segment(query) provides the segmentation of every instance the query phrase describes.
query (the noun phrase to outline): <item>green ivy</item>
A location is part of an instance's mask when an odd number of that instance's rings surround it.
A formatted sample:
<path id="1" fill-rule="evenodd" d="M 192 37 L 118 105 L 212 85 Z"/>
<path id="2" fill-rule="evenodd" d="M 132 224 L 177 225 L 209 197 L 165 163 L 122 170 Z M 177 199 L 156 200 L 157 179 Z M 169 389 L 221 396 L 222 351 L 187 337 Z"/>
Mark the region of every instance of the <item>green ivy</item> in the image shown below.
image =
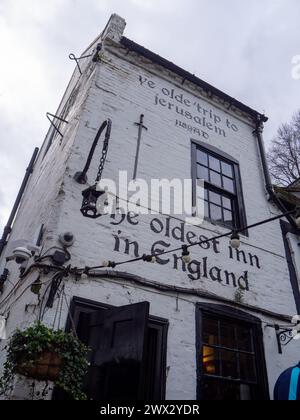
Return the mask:
<path id="1" fill-rule="evenodd" d="M 65 333 L 64 331 L 51 329 L 38 322 L 24 331 L 17 330 L 12 337 L 6 347 L 7 353 L 7 359 L 4 365 L 4 372 L 0 382 L 0 393 L 2 395 L 12 388 L 12 383 L 20 361 L 29 365 L 33 365 L 38 359 L 44 351 L 57 352 L 62 359 L 62 367 L 59 378 L 55 383 L 56 386 L 68 393 L 70 397 L 76 400 L 84 400 L 88 397 L 82 392 L 82 384 L 88 368 L 87 355 L 88 348 L 72 333 Z"/>

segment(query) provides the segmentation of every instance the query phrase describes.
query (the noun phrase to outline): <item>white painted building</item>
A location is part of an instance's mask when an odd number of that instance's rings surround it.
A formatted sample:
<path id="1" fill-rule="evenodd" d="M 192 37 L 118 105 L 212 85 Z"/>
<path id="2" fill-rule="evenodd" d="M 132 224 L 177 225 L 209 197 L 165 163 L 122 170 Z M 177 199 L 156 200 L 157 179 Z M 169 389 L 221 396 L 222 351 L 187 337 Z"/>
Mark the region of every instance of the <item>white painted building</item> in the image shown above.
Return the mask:
<path id="1" fill-rule="evenodd" d="M 138 366 L 118 363 L 107 374 L 105 388 L 90 384 L 89 394 L 99 399 L 116 397 L 189 400 L 200 399 L 271 399 L 275 382 L 283 370 L 299 361 L 299 343 L 293 341 L 279 351 L 275 325 L 289 325 L 291 317 L 300 312 L 299 284 L 292 266 L 288 262 L 282 228 L 279 219 L 241 233 L 241 247 L 237 250 L 230 247 L 228 236 L 206 243 L 202 241 L 225 234 L 235 225 L 238 229 L 279 215 L 283 210 L 271 195 L 270 184 L 265 166 L 261 132 L 265 117 L 178 67 L 124 37 L 125 21 L 114 14 L 104 31 L 82 55 L 91 56 L 80 60 L 56 114 L 66 122 L 54 119 L 60 134 L 52 125 L 40 151 L 24 194 L 6 246 L 1 256 L 1 271 L 9 269 L 9 281 L 5 282 L 0 306 L 2 314 L 7 317 L 7 329 L 9 336 L 17 327 L 25 328 L 42 314 L 44 323 L 53 325 L 59 299 L 54 299 L 53 308 L 46 308 L 53 272 L 46 274 L 32 259 L 27 267 L 33 266 L 20 283 L 19 268 L 15 261 L 5 262 L 21 239 L 35 244 L 41 231 L 42 256 L 50 255 L 60 246 L 59 235 L 70 231 L 75 237 L 75 243 L 68 249 L 71 259 L 64 264 L 79 268 L 101 266 L 103 261 L 120 262 L 196 243 L 203 243 L 190 248 L 191 263 L 183 264 L 180 251 L 158 256 L 155 264 L 142 261 L 89 271 L 87 276 L 80 277 L 70 274 L 64 281 L 68 304 L 64 304 L 60 328 L 70 327 L 69 308 L 82 340 L 89 342 L 89 317 L 84 314 L 99 311 L 106 319 L 131 314 L 136 331 L 129 322 L 115 325 L 115 339 L 121 349 L 130 342 L 134 359 Z M 194 186 L 198 177 L 205 180 L 206 218 L 201 226 L 188 225 L 183 217 L 161 214 L 114 216 L 105 215 L 96 219 L 85 218 L 81 212 L 82 191 L 94 183 L 102 150 L 104 134 L 100 139 L 87 174 L 88 185 L 79 184 L 74 178 L 75 174 L 82 171 L 99 127 L 109 118 L 112 123 L 108 153 L 102 177 L 118 181 L 119 171 L 127 171 L 130 182 L 134 173 L 140 115 L 144 119 L 137 168 L 137 179 L 193 179 Z M 39 278 L 43 284 L 37 295 L 32 293 L 31 286 Z M 140 373 L 145 379 L 145 391 L 134 382 Z M 133 379 L 127 386 L 124 380 L 124 372 Z M 99 328 L 99 341 L 104 342 L 105 337 Z M 51 260 L 44 259 L 43 263 L 54 264 Z M 14 397 L 22 397 L 18 389 Z M 11 294 L 12 284 L 18 285 Z"/>

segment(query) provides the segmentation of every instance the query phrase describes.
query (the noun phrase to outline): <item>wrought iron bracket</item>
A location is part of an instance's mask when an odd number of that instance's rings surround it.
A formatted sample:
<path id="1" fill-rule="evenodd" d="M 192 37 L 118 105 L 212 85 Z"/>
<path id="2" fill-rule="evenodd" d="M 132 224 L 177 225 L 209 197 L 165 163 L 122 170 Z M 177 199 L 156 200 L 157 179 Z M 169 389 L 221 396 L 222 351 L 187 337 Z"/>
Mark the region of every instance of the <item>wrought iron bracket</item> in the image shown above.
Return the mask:
<path id="1" fill-rule="evenodd" d="M 278 326 L 280 325 L 275 325 L 276 337 L 277 337 L 278 351 L 280 355 L 281 353 L 282 355 L 283 351 L 282 347 L 284 347 L 288 345 L 293 339 L 293 334 L 292 336 L 293 330 L 293 328 L 285 328 Z"/>
<path id="2" fill-rule="evenodd" d="M 62 118 L 56 115 L 52 114 L 48 112 L 47 112 L 46 116 L 48 120 L 49 120 L 51 124 L 59 134 L 62 138 L 63 136 L 64 135 L 60 132 L 59 128 L 55 125 L 54 121 L 57 120 L 58 120 L 64 123 L 68 124 L 69 122 Z"/>
<path id="3" fill-rule="evenodd" d="M 75 61 L 80 74 L 81 76 L 82 74 L 82 72 L 79 61 L 81 60 L 92 57 L 93 55 L 93 62 L 97 62 L 99 57 L 99 52 L 100 52 L 102 48 L 102 44 L 100 43 L 98 44 L 97 45 L 95 54 L 94 52 L 88 55 L 77 57 L 73 53 L 69 54 L 69 59 Z"/>

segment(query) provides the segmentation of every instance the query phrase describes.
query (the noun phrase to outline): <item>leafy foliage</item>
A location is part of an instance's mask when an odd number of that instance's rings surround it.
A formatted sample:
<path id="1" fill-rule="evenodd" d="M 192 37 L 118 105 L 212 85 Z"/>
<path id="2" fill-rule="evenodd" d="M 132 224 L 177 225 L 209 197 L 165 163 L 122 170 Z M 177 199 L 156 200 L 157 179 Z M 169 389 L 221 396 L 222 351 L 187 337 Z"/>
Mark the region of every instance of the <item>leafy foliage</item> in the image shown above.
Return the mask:
<path id="1" fill-rule="evenodd" d="M 280 186 L 287 186 L 300 178 L 300 110 L 294 116 L 291 123 L 282 125 L 278 130 L 277 135 L 273 141 L 272 145 L 268 154 L 268 161 L 271 175 L 275 183 Z"/>
<path id="2" fill-rule="evenodd" d="M 56 352 L 62 359 L 62 367 L 59 378 L 55 383 L 56 386 L 68 393 L 70 397 L 76 400 L 87 399 L 81 388 L 83 380 L 88 368 L 88 364 L 86 356 L 88 349 L 73 333 L 66 333 L 60 330 L 53 330 L 48 328 L 42 324 L 38 323 L 23 331 L 17 330 L 6 347 L 7 353 L 7 359 L 4 368 L 4 373 L 0 381 L 0 393 L 3 394 L 11 388 L 13 379 L 18 369 L 18 365 L 22 360 L 22 364 L 26 363 L 32 366 L 44 351 Z"/>

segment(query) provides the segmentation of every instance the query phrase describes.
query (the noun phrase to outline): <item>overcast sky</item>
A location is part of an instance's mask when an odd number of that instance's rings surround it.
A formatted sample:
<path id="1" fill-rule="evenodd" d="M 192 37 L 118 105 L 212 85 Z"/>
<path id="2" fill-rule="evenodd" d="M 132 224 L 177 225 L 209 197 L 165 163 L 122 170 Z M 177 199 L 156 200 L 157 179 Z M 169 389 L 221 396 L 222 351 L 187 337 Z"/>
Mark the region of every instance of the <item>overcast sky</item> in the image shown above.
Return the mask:
<path id="1" fill-rule="evenodd" d="M 55 112 L 74 67 L 74 62 L 69 61 L 68 54 L 72 52 L 78 54 L 102 31 L 111 13 L 116 12 L 127 20 L 126 36 L 179 65 L 222 90 L 261 112 L 265 112 L 270 118 L 265 134 L 266 144 L 273 137 L 279 124 L 289 120 L 294 112 L 300 108 L 300 80 L 294 80 L 291 74 L 293 56 L 300 55 L 300 37 L 299 32 L 300 0 L 62 0 L 0 0 L 0 178 L 0 237 L 34 148 L 40 146 L 48 128 L 48 123 L 45 117 L 46 111 Z"/>

